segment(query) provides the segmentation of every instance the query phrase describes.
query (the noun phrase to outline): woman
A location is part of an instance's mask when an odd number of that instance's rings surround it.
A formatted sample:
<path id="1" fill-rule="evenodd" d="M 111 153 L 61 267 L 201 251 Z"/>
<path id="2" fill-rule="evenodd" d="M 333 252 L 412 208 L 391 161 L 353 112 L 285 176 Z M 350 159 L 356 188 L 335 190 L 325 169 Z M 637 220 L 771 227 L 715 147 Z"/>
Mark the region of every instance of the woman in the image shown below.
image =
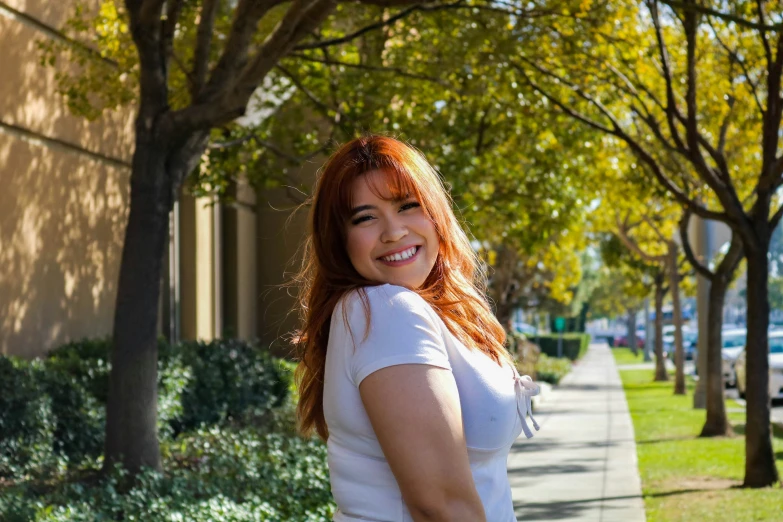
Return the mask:
<path id="1" fill-rule="evenodd" d="M 505 332 L 491 313 L 478 277 L 478 260 L 456 218 L 440 178 L 419 152 L 390 137 L 366 136 L 345 144 L 328 160 L 317 181 L 310 216 L 311 231 L 306 246 L 301 299 L 303 327 L 299 340 L 301 363 L 297 368 L 299 429 L 305 435 L 315 430 L 327 443 L 332 492 L 338 507 L 334 521 L 386 521 L 515 522 L 506 466 L 508 451 L 521 431 L 532 437 L 525 420 L 530 408 L 530 396 L 539 392 L 529 377 L 519 377 L 504 346 Z"/>

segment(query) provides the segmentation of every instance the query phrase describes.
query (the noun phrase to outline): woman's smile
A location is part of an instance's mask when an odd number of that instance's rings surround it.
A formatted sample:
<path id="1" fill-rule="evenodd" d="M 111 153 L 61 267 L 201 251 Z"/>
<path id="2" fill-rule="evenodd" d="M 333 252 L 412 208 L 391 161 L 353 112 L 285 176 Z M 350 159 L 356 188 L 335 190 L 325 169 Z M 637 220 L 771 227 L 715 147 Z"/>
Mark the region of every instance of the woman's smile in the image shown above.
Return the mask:
<path id="1" fill-rule="evenodd" d="M 378 261 L 390 267 L 398 267 L 408 265 L 416 260 L 422 248 L 419 244 L 414 246 L 398 249 L 388 254 L 386 254 L 378 258 Z"/>

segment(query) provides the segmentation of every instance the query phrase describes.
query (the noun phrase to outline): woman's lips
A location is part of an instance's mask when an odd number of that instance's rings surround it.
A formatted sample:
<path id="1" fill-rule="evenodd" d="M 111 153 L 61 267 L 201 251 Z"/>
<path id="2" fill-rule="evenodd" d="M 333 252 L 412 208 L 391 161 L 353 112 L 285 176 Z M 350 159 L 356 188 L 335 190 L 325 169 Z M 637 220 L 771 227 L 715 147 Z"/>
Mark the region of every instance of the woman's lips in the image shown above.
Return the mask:
<path id="1" fill-rule="evenodd" d="M 416 252 L 412 256 L 406 259 L 397 261 L 389 261 L 379 258 L 378 261 L 383 264 L 388 266 L 395 267 L 403 266 L 411 263 L 416 260 L 421 251 L 423 247 L 421 246 L 416 246 Z"/>

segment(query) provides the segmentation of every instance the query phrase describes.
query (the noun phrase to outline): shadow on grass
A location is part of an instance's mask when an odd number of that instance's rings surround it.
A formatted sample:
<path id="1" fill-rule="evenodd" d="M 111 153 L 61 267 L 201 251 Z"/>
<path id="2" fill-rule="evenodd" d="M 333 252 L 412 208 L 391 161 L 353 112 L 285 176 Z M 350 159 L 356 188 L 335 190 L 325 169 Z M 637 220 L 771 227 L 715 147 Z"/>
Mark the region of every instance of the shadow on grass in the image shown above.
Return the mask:
<path id="1" fill-rule="evenodd" d="M 612 501 L 618 501 L 647 498 L 660 498 L 716 491 L 716 488 L 689 488 L 642 495 L 632 495 L 609 497 L 597 497 L 574 500 L 531 503 L 533 502 L 514 502 L 515 513 L 520 519 L 545 521 L 550 520 L 571 520 L 584 515 L 597 503 L 602 503 L 602 509 L 609 512 L 613 509 L 620 509 L 622 504 L 616 507 L 611 504 Z M 741 486 L 732 486 L 724 489 L 739 489 Z"/>
<path id="2" fill-rule="evenodd" d="M 772 434 L 774 438 L 783 439 L 783 426 L 778 424 L 772 423 L 771 428 Z M 746 425 L 747 424 L 743 423 L 732 424 L 732 428 L 737 436 L 738 435 L 744 436 L 746 431 Z"/>
<path id="3" fill-rule="evenodd" d="M 671 437 L 667 438 L 655 439 L 641 440 L 636 442 L 637 445 L 646 444 L 653 444 L 671 442 L 691 440 L 695 440 L 699 438 L 698 436 L 694 435 L 687 435 L 689 436 Z"/>

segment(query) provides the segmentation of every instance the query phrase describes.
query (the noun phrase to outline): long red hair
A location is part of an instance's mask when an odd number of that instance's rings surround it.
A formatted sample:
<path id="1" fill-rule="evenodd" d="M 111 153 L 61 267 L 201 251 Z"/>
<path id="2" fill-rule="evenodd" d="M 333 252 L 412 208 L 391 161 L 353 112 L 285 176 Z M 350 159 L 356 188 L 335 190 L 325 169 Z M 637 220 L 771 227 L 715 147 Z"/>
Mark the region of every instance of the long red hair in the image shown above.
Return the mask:
<path id="1" fill-rule="evenodd" d="M 452 202 L 438 174 L 420 152 L 404 143 L 386 136 L 368 135 L 346 143 L 329 158 L 316 180 L 309 218 L 309 233 L 305 243 L 302 267 L 295 281 L 300 288 L 299 305 L 302 327 L 295 339 L 299 360 L 295 375 L 300 396 L 297 408 L 298 430 L 306 437 L 314 430 L 325 441 L 329 436 L 323 410 L 324 375 L 331 316 L 339 300 L 349 291 L 382 283 L 363 278 L 351 264 L 346 247 L 346 224 L 350 215 L 352 182 L 369 171 L 380 170 L 385 172 L 388 187 L 395 199 L 408 195 L 415 196 L 434 223 L 439 239 L 439 251 L 435 265 L 425 282 L 416 292 L 430 304 L 452 333 L 468 347 L 485 352 L 500 365 L 512 361 L 505 347 L 505 332 L 493 314 L 485 297 L 486 283 L 479 260 L 452 209 Z"/>

